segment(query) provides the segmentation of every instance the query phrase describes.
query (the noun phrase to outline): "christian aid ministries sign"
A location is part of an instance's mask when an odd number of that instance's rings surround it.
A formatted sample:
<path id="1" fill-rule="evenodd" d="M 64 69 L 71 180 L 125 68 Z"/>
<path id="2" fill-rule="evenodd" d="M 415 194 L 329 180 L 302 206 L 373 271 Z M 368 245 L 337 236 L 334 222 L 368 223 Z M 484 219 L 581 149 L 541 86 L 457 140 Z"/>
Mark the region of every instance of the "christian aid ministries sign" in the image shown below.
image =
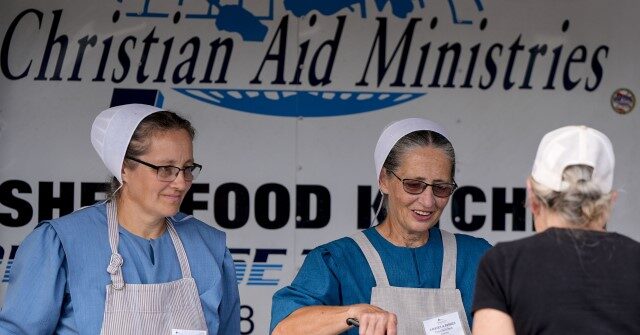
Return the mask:
<path id="1" fill-rule="evenodd" d="M 233 5 L 218 1 L 136 1 L 118 0 L 95 5 L 94 16 L 87 17 L 72 8 L 24 8 L 11 17 L 2 40 L 0 66 L 3 76 L 9 80 L 56 81 L 156 86 L 166 87 L 198 101 L 242 112 L 281 116 L 332 116 L 374 111 L 425 97 L 432 89 L 477 90 L 596 91 L 603 79 L 610 50 L 608 45 L 595 41 L 572 41 L 571 46 L 562 38 L 549 39 L 556 42 L 541 43 L 532 32 L 511 29 L 506 33 L 490 27 L 500 25 L 504 16 L 498 3 L 493 8 L 479 0 L 441 2 L 380 0 L 314 1 L 239 1 Z M 559 37 L 571 33 L 572 21 L 580 18 L 562 17 L 542 28 Z M 19 41 L 33 37 L 36 44 Z"/>

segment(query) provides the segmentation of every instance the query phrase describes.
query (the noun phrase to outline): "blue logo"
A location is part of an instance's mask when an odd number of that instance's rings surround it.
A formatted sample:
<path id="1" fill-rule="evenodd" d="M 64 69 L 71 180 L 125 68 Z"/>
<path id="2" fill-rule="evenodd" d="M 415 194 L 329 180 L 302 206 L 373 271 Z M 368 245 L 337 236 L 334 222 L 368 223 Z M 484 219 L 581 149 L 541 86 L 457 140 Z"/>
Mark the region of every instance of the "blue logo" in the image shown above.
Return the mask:
<path id="1" fill-rule="evenodd" d="M 426 0 L 286 0 L 274 5 L 274 0 L 260 2 L 239 0 L 224 3 L 219 0 L 200 0 L 205 3 L 194 5 L 193 1 L 187 8 L 184 0 L 179 0 L 174 12 L 157 10 L 151 0 L 140 1 L 139 10 L 126 12 L 125 16 L 132 19 L 144 19 L 147 23 L 151 19 L 172 19 L 175 25 L 182 20 L 210 20 L 217 30 L 239 35 L 243 43 L 265 43 L 270 28 L 265 23 L 278 19 L 282 21 L 277 31 L 273 33 L 272 46 L 277 38 L 286 39 L 287 16 L 291 15 L 297 17 L 310 16 L 311 25 L 315 23 L 317 15 L 330 16 L 352 13 L 362 18 L 373 17 L 375 13 L 390 11 L 394 17 L 405 19 L 410 14 L 425 10 Z M 242 112 L 285 117 L 322 117 L 346 115 L 374 111 L 398 105 L 425 96 L 426 92 L 391 92 L 364 90 L 366 91 L 344 91 L 314 88 L 310 89 L 296 89 L 289 87 L 245 89 L 180 86 L 172 88 L 177 92 L 200 102 Z M 335 44 L 329 47 L 332 53 L 325 70 L 324 77 L 316 79 L 310 86 L 324 86 L 331 82 L 330 74 L 335 56 L 335 50 L 339 44 L 345 19 L 341 16 L 335 38 L 322 44 Z M 472 20 L 460 18 L 455 0 L 448 0 L 452 23 L 457 24 L 472 24 Z M 277 62 L 276 57 L 284 59 L 284 55 L 274 55 L 270 47 L 262 65 L 267 61 Z M 484 11 L 482 0 L 456 0 L 471 2 L 478 12 Z M 274 12 L 277 4 L 285 10 L 285 16 L 276 16 Z M 261 84 L 259 71 L 251 84 Z M 270 81 L 279 85 L 292 84 L 281 80 Z M 120 14 L 117 9 L 114 15 L 114 22 L 118 20 Z M 314 61 L 320 50 L 317 50 L 311 67 L 318 65 Z M 225 77 L 214 83 L 226 83 Z M 131 0 L 116 0 L 121 3 Z M 368 86 L 364 83 L 357 86 Z M 297 74 L 295 81 L 300 79 Z"/>
<path id="2" fill-rule="evenodd" d="M 244 259 L 236 257 L 248 256 L 252 254 L 251 249 L 247 248 L 231 248 L 230 252 L 234 256 L 234 266 L 236 273 L 236 278 L 237 284 L 244 284 L 252 286 L 276 286 L 279 282 L 279 276 L 284 266 L 280 263 L 268 262 L 269 255 L 277 256 L 287 254 L 287 249 L 264 249 L 260 248 L 256 249 L 252 261 L 248 262 Z"/>
<path id="3" fill-rule="evenodd" d="M 19 245 L 12 245 L 10 249 L 10 252 L 8 252 L 8 259 L 7 259 L 5 268 L 4 273 L 1 278 L 0 282 L 5 283 L 9 282 L 14 261 L 16 252 L 17 252 L 18 246 Z M 4 258 L 5 254 L 5 250 L 1 245 L 0 248 L 0 265 L 2 265 Z"/>
<path id="4" fill-rule="evenodd" d="M 259 0 L 268 4 L 265 14 L 256 14 L 246 7 L 244 0 L 237 0 L 237 4 L 222 4 L 220 0 L 199 0 L 207 3 L 206 12 L 194 13 L 190 12 L 185 15 L 185 19 L 200 20 L 214 20 L 217 30 L 239 33 L 245 42 L 263 42 L 268 32 L 268 27 L 261 21 L 274 21 L 274 0 Z M 351 12 L 355 12 L 357 7 L 362 18 L 367 18 L 367 13 L 370 12 L 368 4 L 374 2 L 377 12 L 382 12 L 386 6 L 390 6 L 393 16 L 400 18 L 406 18 L 411 13 L 424 9 L 426 0 L 417 0 L 417 7 L 412 0 L 283 0 L 284 9 L 298 18 L 316 12 L 326 16 L 332 16 L 345 9 Z M 170 13 L 151 10 L 153 0 L 143 0 L 141 11 L 125 13 L 127 17 L 153 18 L 168 18 Z M 458 11 L 455 0 L 447 0 L 451 14 L 453 24 L 473 24 L 472 20 L 459 17 Z M 481 0 L 456 0 L 458 1 L 473 1 L 479 13 L 485 9 Z M 173 15 L 173 22 L 178 23 L 182 17 L 182 11 L 176 11 Z M 182 8 L 185 0 L 178 0 L 178 7 Z M 120 3 L 127 0 L 116 0 Z"/>
<path id="5" fill-rule="evenodd" d="M 299 116 L 318 117 L 345 115 L 372 111 L 392 106 L 409 101 L 424 95 L 426 93 L 402 93 L 350 92 L 310 91 L 243 90 L 200 89 L 188 88 L 176 88 L 175 90 L 194 99 L 211 104 L 244 112 L 293 117 Z"/>

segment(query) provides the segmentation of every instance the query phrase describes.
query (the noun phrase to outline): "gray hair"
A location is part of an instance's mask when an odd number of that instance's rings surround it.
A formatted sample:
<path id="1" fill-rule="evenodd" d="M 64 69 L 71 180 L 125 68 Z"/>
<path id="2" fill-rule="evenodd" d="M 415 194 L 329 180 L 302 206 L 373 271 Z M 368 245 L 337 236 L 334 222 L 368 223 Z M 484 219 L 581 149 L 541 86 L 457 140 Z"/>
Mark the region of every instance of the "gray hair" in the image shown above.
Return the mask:
<path id="1" fill-rule="evenodd" d="M 192 141 L 195 137 L 196 131 L 189 121 L 183 118 L 174 112 L 166 111 L 161 111 L 149 115 L 143 119 L 137 127 L 133 134 L 126 151 L 125 156 L 137 157 L 148 152 L 150 145 L 149 139 L 155 134 L 165 131 L 176 130 L 185 130 L 189 135 Z M 117 200 L 119 196 L 119 192 L 121 185 L 116 177 L 111 177 L 107 191 L 107 198 L 110 200 Z M 125 159 L 122 165 L 130 168 L 135 167 L 138 163 Z"/>
<path id="2" fill-rule="evenodd" d="M 387 171 L 387 175 L 392 171 L 396 171 L 402 163 L 401 158 L 410 150 L 419 147 L 427 147 L 431 146 L 442 150 L 452 163 L 451 168 L 451 178 L 453 179 L 455 175 L 455 151 L 450 141 L 445 137 L 437 132 L 425 130 L 420 130 L 409 133 L 396 142 L 386 159 L 383 166 Z"/>
<path id="3" fill-rule="evenodd" d="M 541 202 L 546 207 L 559 214 L 571 224 L 577 227 L 585 227 L 592 223 L 602 219 L 606 219 L 611 209 L 611 203 L 612 193 L 603 193 L 595 183 L 591 180 L 593 169 L 585 165 L 573 165 L 566 168 L 563 173 L 563 180 L 569 185 L 564 191 L 556 192 L 536 182 L 530 176 L 531 188 L 533 193 Z"/>

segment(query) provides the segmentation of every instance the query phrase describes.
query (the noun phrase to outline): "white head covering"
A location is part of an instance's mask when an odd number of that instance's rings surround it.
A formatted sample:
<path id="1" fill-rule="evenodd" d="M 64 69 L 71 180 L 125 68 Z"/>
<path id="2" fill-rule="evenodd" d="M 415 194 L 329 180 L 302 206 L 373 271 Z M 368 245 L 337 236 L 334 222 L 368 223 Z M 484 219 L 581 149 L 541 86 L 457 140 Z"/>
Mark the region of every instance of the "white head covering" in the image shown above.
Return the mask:
<path id="1" fill-rule="evenodd" d="M 94 148 L 110 172 L 122 183 L 121 171 L 125 154 L 134 131 L 142 120 L 149 115 L 164 110 L 153 106 L 138 104 L 129 104 L 110 108 L 101 112 L 96 118 L 93 123 L 91 131 L 91 141 Z"/>
<path id="2" fill-rule="evenodd" d="M 448 139 L 449 138 L 444 128 L 440 125 L 430 120 L 419 118 L 409 118 L 389 123 L 382 132 L 378 140 L 374 153 L 374 157 L 376 172 L 376 180 L 378 180 L 384 163 L 396 142 L 406 135 L 413 132 L 423 130 L 432 131 L 438 133 Z"/>
<path id="3" fill-rule="evenodd" d="M 566 126 L 547 133 L 541 140 L 533 166 L 532 173 L 532 178 L 537 182 L 555 191 L 563 191 L 569 186 L 561 178 L 566 167 L 573 165 L 585 165 L 593 167 L 592 180 L 600 189 L 604 193 L 608 193 L 612 190 L 615 159 L 612 145 L 608 137 L 602 133 L 586 126 Z"/>

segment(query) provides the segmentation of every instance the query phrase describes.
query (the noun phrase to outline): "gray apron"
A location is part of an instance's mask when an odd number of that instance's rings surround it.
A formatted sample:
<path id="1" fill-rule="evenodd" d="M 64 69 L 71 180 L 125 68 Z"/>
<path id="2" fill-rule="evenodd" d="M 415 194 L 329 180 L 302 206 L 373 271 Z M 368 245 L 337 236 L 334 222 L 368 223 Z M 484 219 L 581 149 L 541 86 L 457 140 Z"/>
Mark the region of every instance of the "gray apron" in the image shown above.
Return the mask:
<path id="1" fill-rule="evenodd" d="M 110 263 L 107 269 L 111 276 L 112 283 L 106 287 L 105 309 L 101 334 L 106 335 L 144 334 L 155 335 L 170 335 L 173 329 L 206 331 L 201 334 L 206 334 L 207 328 L 195 281 L 191 276 L 190 268 L 184 248 L 171 221 L 166 219 L 167 228 L 174 245 L 180 265 L 183 278 L 172 282 L 155 284 L 125 284 L 121 268 L 123 260 L 117 249 L 119 238 L 116 205 L 110 201 L 107 205 L 107 216 L 110 246 L 112 251 Z"/>
<path id="2" fill-rule="evenodd" d="M 460 291 L 456 287 L 456 266 L 457 248 L 454 234 L 441 230 L 443 246 L 443 259 L 440 289 L 394 287 L 389 285 L 385 269 L 378 253 L 364 233 L 358 233 L 352 237 L 356 242 L 363 252 L 372 271 L 377 285 L 372 288 L 370 304 L 396 314 L 398 323 L 397 335 L 408 335 L 425 334 L 423 321 L 456 312 L 461 322 L 462 328 L 466 335 L 471 334 L 461 297 Z"/>

